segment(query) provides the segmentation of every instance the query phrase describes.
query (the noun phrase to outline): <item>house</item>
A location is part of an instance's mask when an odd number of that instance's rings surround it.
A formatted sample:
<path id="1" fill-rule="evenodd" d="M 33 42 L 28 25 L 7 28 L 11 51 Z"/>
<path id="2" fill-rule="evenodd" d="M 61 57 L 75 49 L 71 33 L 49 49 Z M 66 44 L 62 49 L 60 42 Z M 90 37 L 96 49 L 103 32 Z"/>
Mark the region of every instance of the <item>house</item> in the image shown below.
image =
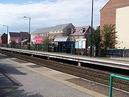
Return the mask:
<path id="1" fill-rule="evenodd" d="M 21 44 L 23 45 L 27 45 L 29 43 L 30 39 L 30 34 L 27 32 L 20 32 L 20 36 Z"/>
<path id="2" fill-rule="evenodd" d="M 28 32 L 20 32 L 21 41 L 22 40 L 29 39 L 30 36 Z"/>
<path id="3" fill-rule="evenodd" d="M 56 40 L 57 41 L 56 37 L 57 38 L 60 37 L 64 38 L 62 37 L 66 37 L 70 35 L 71 31 L 75 28 L 73 24 L 71 23 L 67 23 L 69 24 L 63 24 L 52 27 L 51 28 L 50 33 L 49 31 L 49 36 L 52 41 Z"/>
<path id="4" fill-rule="evenodd" d="M 14 43 L 19 44 L 21 42 L 20 33 L 16 32 L 9 32 L 9 37 L 8 35 L 9 39 L 9 44 Z"/>
<path id="5" fill-rule="evenodd" d="M 101 10 L 100 12 L 101 16 L 100 20 L 100 24 L 101 30 L 105 24 L 111 25 L 110 24 L 117 26 L 116 27 L 117 35 L 118 39 L 117 37 L 118 44 L 115 46 L 119 49 L 129 49 L 129 41 L 128 37 L 129 33 L 129 26 L 128 28 L 129 22 L 129 0 L 109 0 Z"/>
<path id="6" fill-rule="evenodd" d="M 70 34 L 72 30 L 73 28 L 74 30 L 74 27 L 72 23 L 67 23 L 69 24 L 63 24 L 50 27 L 42 28 L 38 29 L 31 34 L 31 40 L 33 44 L 43 44 L 43 42 L 47 36 L 49 39 L 49 45 L 50 49 L 54 49 L 53 50 L 62 52 L 66 51 L 66 48 L 61 49 L 63 48 L 60 47 L 68 47 L 65 45 L 69 44 L 65 42 L 69 41 L 68 40 Z"/>
<path id="7" fill-rule="evenodd" d="M 28 32 L 9 32 L 9 37 L 8 35 L 9 39 L 9 43 L 15 42 L 17 44 L 21 44 L 21 42 L 26 41 L 24 40 L 28 41 L 30 36 Z"/>
<path id="8" fill-rule="evenodd" d="M 7 34 L 5 33 L 1 35 L 1 43 L 2 45 L 7 44 Z"/>
<path id="9" fill-rule="evenodd" d="M 32 42 L 36 42 L 38 40 L 42 40 L 42 41 L 46 38 L 44 37 L 49 37 L 49 41 L 50 39 L 52 44 L 56 38 L 57 41 L 56 37 L 60 36 L 61 37 L 70 36 L 68 35 L 72 32 L 71 31 L 74 27 L 72 23 L 67 23 L 69 24 L 63 24 L 50 27 L 42 28 L 38 29 L 31 34 L 31 40 Z M 36 37 L 37 37 L 37 36 L 41 38 L 40 39 L 38 38 L 34 38 Z M 41 39 L 42 36 L 43 39 Z"/>
<path id="10" fill-rule="evenodd" d="M 85 26 L 81 27 L 75 27 L 75 28 L 70 35 L 70 40 L 75 42 L 75 45 L 76 53 L 81 54 L 86 54 L 87 53 L 87 49 L 89 45 L 88 44 L 88 38 L 91 31 L 91 27 L 89 26 Z"/>
<path id="11" fill-rule="evenodd" d="M 75 28 L 73 24 L 71 23 L 67 23 L 69 24 L 56 25 L 58 26 L 52 27 L 52 29 L 49 33 L 49 38 L 52 44 L 53 42 L 54 44 L 54 51 L 60 52 L 73 53 L 73 47 L 74 49 L 73 45 L 74 47 L 74 42 L 70 41 L 69 37 L 73 29 Z"/>

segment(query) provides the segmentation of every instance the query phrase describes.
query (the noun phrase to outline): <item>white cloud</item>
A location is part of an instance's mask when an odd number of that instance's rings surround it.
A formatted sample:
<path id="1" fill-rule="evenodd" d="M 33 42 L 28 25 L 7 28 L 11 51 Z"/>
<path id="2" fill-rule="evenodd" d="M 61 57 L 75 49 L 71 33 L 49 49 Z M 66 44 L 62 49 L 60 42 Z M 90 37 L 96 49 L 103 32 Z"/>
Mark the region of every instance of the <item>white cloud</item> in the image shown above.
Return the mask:
<path id="1" fill-rule="evenodd" d="M 32 31 L 37 28 L 48 26 L 65 23 L 71 22 L 76 25 L 78 26 L 81 25 L 90 25 L 91 7 L 91 0 L 56 0 L 52 2 L 51 2 L 48 0 L 43 1 L 39 3 L 34 3 L 30 0 L 27 4 L 19 5 L 21 4 L 0 4 L 0 24 L 8 24 L 10 27 L 10 31 L 27 31 L 27 25 L 28 27 L 27 20 L 23 19 L 24 14 L 25 15 L 28 16 L 32 18 Z M 95 23 L 93 24 L 98 25 L 99 23 L 99 11 L 100 9 L 104 4 L 106 0 L 95 0 L 95 11 L 94 15 Z"/>

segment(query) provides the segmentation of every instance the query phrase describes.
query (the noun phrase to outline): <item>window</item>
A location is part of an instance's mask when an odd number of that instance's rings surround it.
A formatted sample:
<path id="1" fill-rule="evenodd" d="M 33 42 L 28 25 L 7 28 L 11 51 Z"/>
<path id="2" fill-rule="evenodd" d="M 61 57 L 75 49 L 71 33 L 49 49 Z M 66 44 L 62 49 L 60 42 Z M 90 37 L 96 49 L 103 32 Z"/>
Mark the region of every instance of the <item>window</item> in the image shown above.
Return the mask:
<path id="1" fill-rule="evenodd" d="M 71 31 L 72 34 L 76 32 L 76 29 L 74 27 Z"/>
<path id="2" fill-rule="evenodd" d="M 84 28 L 82 28 L 81 31 L 81 33 L 84 33 L 86 29 Z"/>

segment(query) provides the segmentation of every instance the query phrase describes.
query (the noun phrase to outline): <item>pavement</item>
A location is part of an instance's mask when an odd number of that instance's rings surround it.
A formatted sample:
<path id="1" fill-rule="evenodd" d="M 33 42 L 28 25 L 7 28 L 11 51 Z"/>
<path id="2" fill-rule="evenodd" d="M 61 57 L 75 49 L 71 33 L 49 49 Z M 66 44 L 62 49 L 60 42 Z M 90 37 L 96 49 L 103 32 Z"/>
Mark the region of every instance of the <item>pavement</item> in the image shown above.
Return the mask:
<path id="1" fill-rule="evenodd" d="M 13 85 L 13 83 L 1 73 L 0 74 L 0 97 L 4 95 L 4 94 L 8 92 L 12 89 Z M 10 90 L 8 89 L 9 87 L 10 89 Z"/>
<path id="2" fill-rule="evenodd" d="M 109 58 L 117 61 L 119 61 L 128 62 L 129 64 L 129 57 L 111 57 Z"/>
<path id="3" fill-rule="evenodd" d="M 49 78 L 49 77 L 42 75 L 41 74 L 25 67 L 26 63 L 27 64 L 31 66 L 29 68 L 35 68 L 35 66 L 32 66 L 34 64 L 26 62 L 19 60 L 17 62 L 13 61 L 17 59 L 14 58 L 5 58 L 0 59 L 0 68 L 4 69 L 7 73 L 18 81 L 23 85 L 21 86 L 20 86 L 16 89 L 11 90 L 13 91 L 7 92 L 6 92 L 7 94 L 0 97 L 95 97 L 93 96 L 92 96 L 76 89 L 66 85 L 66 84 L 60 82 Z M 48 71 L 46 70 L 48 69 L 44 68 L 45 71 Z M 4 85 L 7 83 L 3 83 Z"/>
<path id="4" fill-rule="evenodd" d="M 13 89 L 9 92 L 7 91 L 6 95 L 0 97 L 108 97 L 108 87 L 106 86 L 101 85 L 97 83 L 89 81 L 85 79 L 80 78 L 75 76 L 64 73 L 54 70 L 41 66 L 31 63 L 15 58 L 7 58 L 9 57 L 1 54 L 0 55 L 0 68 L 1 68 L 7 72 L 11 77 L 17 81 L 17 83 L 20 83 L 21 85 L 14 89 Z M 124 91 L 118 90 L 114 90 L 114 96 L 112 97 L 129 97 L 129 93 Z"/>

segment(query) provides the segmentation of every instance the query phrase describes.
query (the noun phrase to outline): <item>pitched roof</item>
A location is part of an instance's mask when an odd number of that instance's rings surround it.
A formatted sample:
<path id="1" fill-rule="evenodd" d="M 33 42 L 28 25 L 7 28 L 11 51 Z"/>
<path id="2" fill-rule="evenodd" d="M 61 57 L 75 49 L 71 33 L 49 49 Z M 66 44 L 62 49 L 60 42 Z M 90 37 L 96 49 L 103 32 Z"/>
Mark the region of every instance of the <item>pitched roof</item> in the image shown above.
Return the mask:
<path id="1" fill-rule="evenodd" d="M 16 32 L 9 32 L 11 38 L 12 37 L 20 37 L 20 33 Z"/>
<path id="2" fill-rule="evenodd" d="M 32 33 L 45 33 L 49 32 L 60 31 L 67 27 L 67 26 L 72 24 L 73 23 L 69 23 L 67 24 L 63 24 L 50 27 L 42 28 L 38 29 Z"/>
<path id="3" fill-rule="evenodd" d="M 70 34 L 74 36 L 75 34 L 75 36 L 78 35 L 86 35 L 84 34 L 88 33 L 90 26 L 84 26 L 80 27 L 75 27 L 75 31 L 72 33 Z"/>
<path id="4" fill-rule="evenodd" d="M 108 0 L 100 10 L 101 11 L 109 4 L 111 0 Z"/>
<path id="5" fill-rule="evenodd" d="M 2 37 L 6 37 L 7 35 L 8 34 L 4 33 L 0 36 Z"/>

